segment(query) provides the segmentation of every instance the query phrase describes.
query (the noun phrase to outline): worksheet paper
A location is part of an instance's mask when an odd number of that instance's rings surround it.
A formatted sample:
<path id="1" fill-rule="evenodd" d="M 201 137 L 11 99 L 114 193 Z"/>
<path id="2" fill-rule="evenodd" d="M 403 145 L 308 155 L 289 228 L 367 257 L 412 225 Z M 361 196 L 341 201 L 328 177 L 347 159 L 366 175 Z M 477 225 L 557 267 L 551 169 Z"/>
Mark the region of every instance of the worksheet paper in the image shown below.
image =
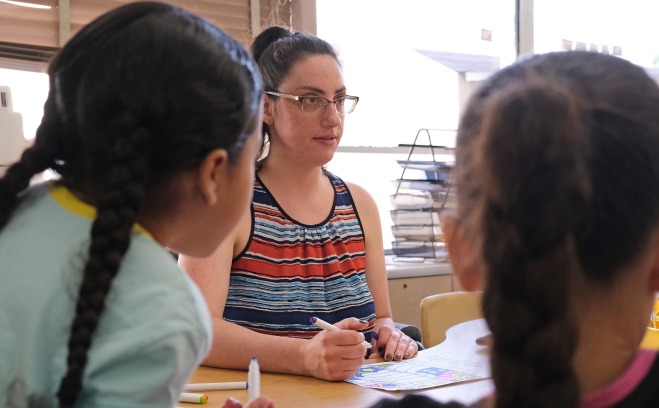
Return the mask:
<path id="1" fill-rule="evenodd" d="M 490 376 L 487 362 L 473 360 L 469 361 L 451 358 L 447 356 L 427 354 L 421 354 L 415 358 L 399 361 L 386 362 L 362 365 L 357 374 L 346 381 L 360 386 L 390 391 L 416 390 L 460 382 L 486 378 Z"/>

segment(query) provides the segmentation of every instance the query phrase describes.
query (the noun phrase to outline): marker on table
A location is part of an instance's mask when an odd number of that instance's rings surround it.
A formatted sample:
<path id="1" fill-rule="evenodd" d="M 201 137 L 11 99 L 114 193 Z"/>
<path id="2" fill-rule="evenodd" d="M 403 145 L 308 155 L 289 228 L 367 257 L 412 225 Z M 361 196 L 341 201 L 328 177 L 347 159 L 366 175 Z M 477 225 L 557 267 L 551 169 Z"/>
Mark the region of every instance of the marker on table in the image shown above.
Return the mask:
<path id="1" fill-rule="evenodd" d="M 257 358 L 253 356 L 249 364 L 248 371 L 248 382 L 249 386 L 247 387 L 248 391 L 248 402 L 260 396 L 260 370 Z"/>
<path id="2" fill-rule="evenodd" d="M 341 329 L 319 318 L 315 317 L 311 317 L 310 322 L 314 325 L 322 329 L 329 331 L 336 331 L 341 330 Z M 363 341 L 364 345 L 368 348 L 371 348 L 372 346 L 370 343 L 365 340 Z"/>
<path id="3" fill-rule="evenodd" d="M 183 392 L 179 397 L 179 402 L 184 402 L 193 403 L 204 404 L 209 400 L 208 396 L 204 394 Z"/>
<path id="4" fill-rule="evenodd" d="M 248 381 L 240 381 L 238 382 L 230 382 L 208 383 L 197 383 L 187 384 L 184 388 L 185 391 L 204 391 L 227 390 L 231 390 L 248 389 Z"/>

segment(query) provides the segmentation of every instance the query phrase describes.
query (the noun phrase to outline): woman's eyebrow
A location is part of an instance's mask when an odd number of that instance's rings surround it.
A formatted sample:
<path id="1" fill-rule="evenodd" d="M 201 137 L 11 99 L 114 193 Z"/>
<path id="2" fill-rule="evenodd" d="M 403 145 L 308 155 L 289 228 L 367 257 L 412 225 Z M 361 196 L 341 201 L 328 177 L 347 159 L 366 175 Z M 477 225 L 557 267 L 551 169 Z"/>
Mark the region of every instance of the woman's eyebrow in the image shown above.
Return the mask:
<path id="1" fill-rule="evenodd" d="M 324 94 L 323 90 L 319 88 L 312 86 L 303 86 L 296 88 L 296 91 L 309 91 L 314 92 L 320 94 Z M 333 93 L 336 94 L 344 93 L 346 91 L 346 87 L 344 86 L 338 89 Z"/>

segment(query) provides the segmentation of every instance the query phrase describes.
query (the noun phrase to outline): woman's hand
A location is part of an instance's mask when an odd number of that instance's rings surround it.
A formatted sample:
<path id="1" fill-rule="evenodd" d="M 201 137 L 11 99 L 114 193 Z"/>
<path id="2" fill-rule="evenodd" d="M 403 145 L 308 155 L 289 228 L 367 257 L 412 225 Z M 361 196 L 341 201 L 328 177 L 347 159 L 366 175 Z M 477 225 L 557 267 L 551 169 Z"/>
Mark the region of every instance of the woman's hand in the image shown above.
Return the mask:
<path id="1" fill-rule="evenodd" d="M 418 346 L 416 342 L 406 335 L 400 330 L 388 325 L 382 325 L 377 332 L 373 331 L 372 338 L 376 340 L 376 344 L 368 358 L 384 358 L 385 361 L 399 361 L 415 357 L 418 351 Z"/>
<path id="2" fill-rule="evenodd" d="M 355 318 L 347 318 L 334 325 L 342 330 L 334 331 L 323 330 L 307 342 L 301 351 L 307 375 L 326 380 L 335 381 L 340 381 L 354 376 L 364 362 L 364 357 L 367 351 L 364 341 L 364 335 L 358 331 L 368 328 L 368 323 L 363 323 Z"/>
<path id="3" fill-rule="evenodd" d="M 232 397 L 227 399 L 223 404 L 222 408 L 275 408 L 274 402 L 268 398 L 263 396 L 260 396 L 248 402 L 244 407 L 240 401 Z"/>

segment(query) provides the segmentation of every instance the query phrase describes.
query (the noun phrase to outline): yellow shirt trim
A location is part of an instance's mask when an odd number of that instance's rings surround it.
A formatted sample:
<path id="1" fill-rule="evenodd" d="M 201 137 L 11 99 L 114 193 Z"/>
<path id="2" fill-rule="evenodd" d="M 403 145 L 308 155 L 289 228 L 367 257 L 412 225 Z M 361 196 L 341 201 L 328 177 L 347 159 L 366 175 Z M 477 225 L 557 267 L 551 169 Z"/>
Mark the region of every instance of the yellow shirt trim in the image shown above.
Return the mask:
<path id="1" fill-rule="evenodd" d="M 80 200 L 67 188 L 60 184 L 54 183 L 49 185 L 49 193 L 56 202 L 64 208 L 73 213 L 92 220 L 96 218 L 96 208 Z M 149 238 L 153 239 L 153 236 L 143 227 L 136 223 L 133 226 L 133 231 L 144 235 Z"/>

